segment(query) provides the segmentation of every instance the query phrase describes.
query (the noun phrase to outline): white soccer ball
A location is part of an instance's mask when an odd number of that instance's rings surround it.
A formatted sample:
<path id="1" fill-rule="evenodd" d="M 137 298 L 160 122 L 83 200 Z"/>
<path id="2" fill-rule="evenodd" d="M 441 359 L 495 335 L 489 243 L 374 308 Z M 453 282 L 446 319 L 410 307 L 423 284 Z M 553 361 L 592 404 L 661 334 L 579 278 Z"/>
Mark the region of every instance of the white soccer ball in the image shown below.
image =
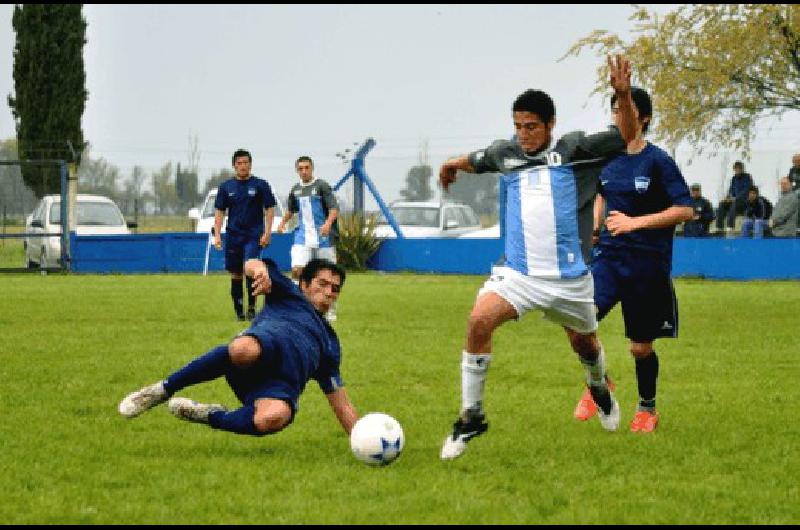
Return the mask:
<path id="1" fill-rule="evenodd" d="M 376 466 L 387 465 L 397 459 L 404 447 L 404 434 L 401 426 L 397 420 L 390 416 L 382 413 L 369 413 L 358 420 L 351 431 L 350 442 L 352 451 L 356 458 L 366 464 Z"/>

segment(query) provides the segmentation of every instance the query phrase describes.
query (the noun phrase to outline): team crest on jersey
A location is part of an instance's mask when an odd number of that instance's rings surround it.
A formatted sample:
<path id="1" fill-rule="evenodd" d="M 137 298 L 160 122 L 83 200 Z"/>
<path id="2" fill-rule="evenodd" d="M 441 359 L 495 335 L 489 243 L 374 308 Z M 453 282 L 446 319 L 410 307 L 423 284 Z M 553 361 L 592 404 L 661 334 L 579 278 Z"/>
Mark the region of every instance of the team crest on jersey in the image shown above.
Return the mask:
<path id="1" fill-rule="evenodd" d="M 638 193 L 643 194 L 648 190 L 650 182 L 650 178 L 646 176 L 638 176 L 634 178 L 635 188 Z"/>
<path id="2" fill-rule="evenodd" d="M 248 195 L 252 197 L 256 195 L 256 190 L 253 188 L 248 188 Z"/>

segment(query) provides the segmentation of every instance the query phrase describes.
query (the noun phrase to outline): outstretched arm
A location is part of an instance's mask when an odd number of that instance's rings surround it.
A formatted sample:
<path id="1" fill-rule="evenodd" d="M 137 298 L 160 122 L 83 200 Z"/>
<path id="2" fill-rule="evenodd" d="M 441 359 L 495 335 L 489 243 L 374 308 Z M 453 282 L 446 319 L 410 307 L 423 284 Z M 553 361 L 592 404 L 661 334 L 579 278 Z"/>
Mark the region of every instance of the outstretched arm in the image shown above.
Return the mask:
<path id="1" fill-rule="evenodd" d="M 251 259 L 245 262 L 244 272 L 248 277 L 253 279 L 253 289 L 252 293 L 255 295 L 267 294 L 271 291 L 272 283 L 265 263 L 259 259 Z"/>
<path id="2" fill-rule="evenodd" d="M 440 169 L 439 179 L 439 183 L 443 190 L 446 192 L 451 184 L 456 181 L 456 174 L 459 170 L 467 172 L 474 173 L 475 169 L 469 161 L 469 155 L 462 155 L 457 157 L 449 159 L 443 163 Z"/>
<path id="3" fill-rule="evenodd" d="M 347 434 L 349 435 L 358 419 L 358 415 L 356 410 L 350 401 L 348 394 L 344 388 L 340 388 L 326 395 L 329 403 L 338 420 Z"/>

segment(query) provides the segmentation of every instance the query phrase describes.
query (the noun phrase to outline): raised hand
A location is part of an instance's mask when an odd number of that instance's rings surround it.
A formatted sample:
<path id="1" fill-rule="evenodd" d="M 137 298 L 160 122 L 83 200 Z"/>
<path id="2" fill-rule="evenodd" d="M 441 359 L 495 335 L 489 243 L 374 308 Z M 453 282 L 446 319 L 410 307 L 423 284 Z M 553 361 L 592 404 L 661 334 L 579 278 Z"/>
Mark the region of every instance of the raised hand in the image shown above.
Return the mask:
<path id="1" fill-rule="evenodd" d="M 609 71 L 609 79 L 611 87 L 618 93 L 622 93 L 630 91 L 631 87 L 631 68 L 630 61 L 622 55 L 618 55 L 612 57 L 610 54 L 607 58 Z"/>

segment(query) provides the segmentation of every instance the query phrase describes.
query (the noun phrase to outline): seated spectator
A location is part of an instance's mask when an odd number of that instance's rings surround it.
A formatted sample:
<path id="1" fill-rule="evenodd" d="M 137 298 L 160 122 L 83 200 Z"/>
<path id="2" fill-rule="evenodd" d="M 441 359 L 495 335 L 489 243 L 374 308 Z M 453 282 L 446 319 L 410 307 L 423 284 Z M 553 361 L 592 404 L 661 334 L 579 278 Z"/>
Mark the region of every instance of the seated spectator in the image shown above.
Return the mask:
<path id="1" fill-rule="evenodd" d="M 747 198 L 744 214 L 744 220 L 742 226 L 741 237 L 746 238 L 752 237 L 756 239 L 763 238 L 764 230 L 768 225 L 768 220 L 772 211 L 772 206 L 770 202 L 759 194 L 759 190 L 757 186 L 751 186 Z"/>
<path id="2" fill-rule="evenodd" d="M 704 237 L 708 236 L 710 223 L 715 219 L 714 211 L 710 202 L 701 195 L 701 188 L 700 184 L 696 183 L 690 187 L 691 196 L 693 204 L 693 218 L 684 223 L 684 237 Z"/>
<path id="3" fill-rule="evenodd" d="M 775 207 L 773 217 L 770 223 L 773 236 L 778 237 L 796 237 L 798 225 L 798 219 L 800 204 L 800 192 L 792 190 L 792 181 L 787 177 L 780 179 L 781 195 Z"/>
<path id="4" fill-rule="evenodd" d="M 800 192 L 800 153 L 798 153 L 793 155 L 792 160 L 792 166 L 789 171 L 787 177 L 790 181 L 792 190 L 795 192 Z"/>
<path id="5" fill-rule="evenodd" d="M 735 226 L 735 220 L 737 215 L 743 215 L 745 208 L 749 190 L 754 184 L 752 176 L 744 171 L 744 164 L 740 161 L 736 161 L 733 166 L 734 172 L 729 188 L 727 196 L 720 202 L 717 213 L 717 221 L 716 225 L 719 232 L 725 230 L 723 223 L 727 218 L 727 226 L 731 231 Z"/>

